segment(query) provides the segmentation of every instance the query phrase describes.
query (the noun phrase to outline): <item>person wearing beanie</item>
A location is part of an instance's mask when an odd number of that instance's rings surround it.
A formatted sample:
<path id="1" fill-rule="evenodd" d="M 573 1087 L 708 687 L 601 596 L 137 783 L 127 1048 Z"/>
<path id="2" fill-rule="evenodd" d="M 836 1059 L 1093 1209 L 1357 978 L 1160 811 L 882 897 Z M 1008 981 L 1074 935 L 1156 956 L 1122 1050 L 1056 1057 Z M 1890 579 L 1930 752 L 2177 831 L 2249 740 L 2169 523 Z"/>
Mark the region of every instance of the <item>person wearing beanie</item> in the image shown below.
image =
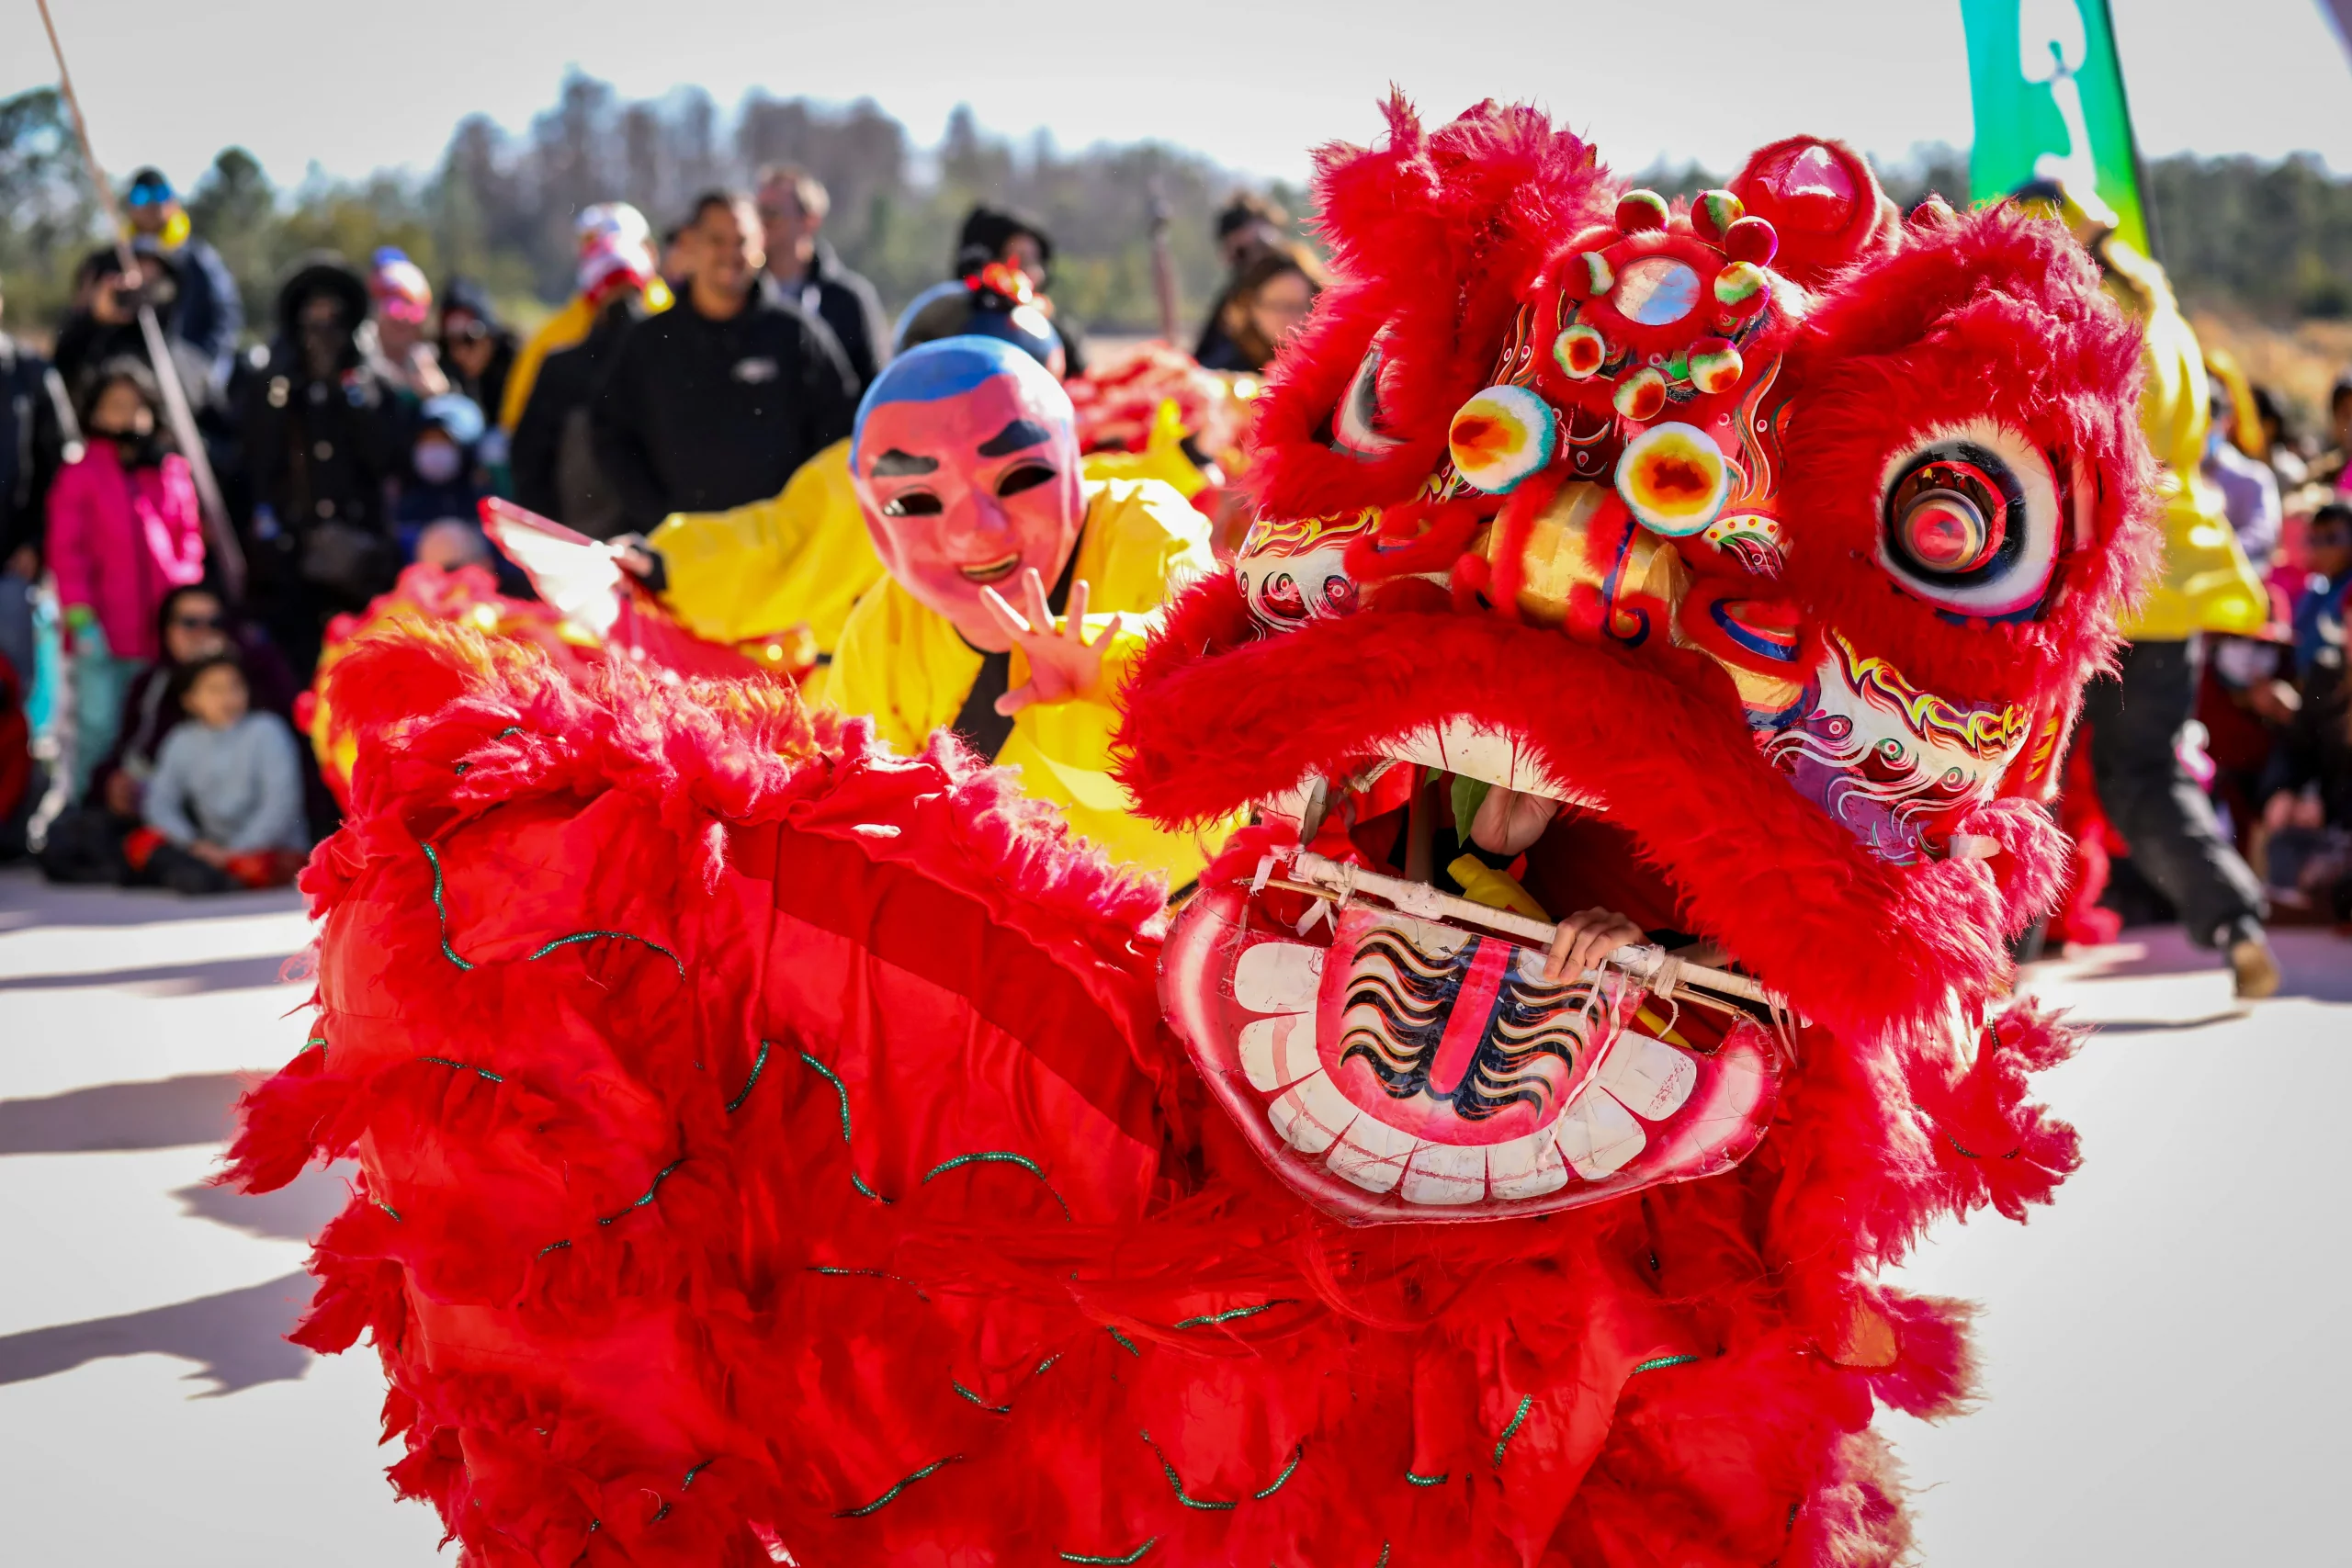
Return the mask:
<path id="1" fill-rule="evenodd" d="M 524 507 L 594 537 L 610 537 L 626 527 L 619 497 L 597 464 L 593 439 L 593 404 L 616 344 L 630 326 L 652 313 L 649 290 L 663 287 L 652 272 L 650 249 L 624 229 L 594 233 L 583 244 L 577 267 L 575 301 L 589 310 L 587 330 L 580 341 L 549 354 L 540 364 L 512 431 L 509 450 L 514 498 Z M 512 376 L 522 374 L 519 359 Z"/>
<path id="2" fill-rule="evenodd" d="M 598 203 L 582 209 L 576 225 L 581 277 L 608 277 L 625 253 L 639 253 L 627 266 L 639 279 L 641 314 L 658 314 L 674 303 L 674 295 L 656 271 L 650 228 L 639 209 L 627 202 Z M 495 411 L 499 427 L 511 434 L 517 430 L 541 367 L 548 356 L 583 342 L 605 302 L 592 299 L 584 284 L 579 292 L 525 341 L 507 376 L 502 400 Z"/>

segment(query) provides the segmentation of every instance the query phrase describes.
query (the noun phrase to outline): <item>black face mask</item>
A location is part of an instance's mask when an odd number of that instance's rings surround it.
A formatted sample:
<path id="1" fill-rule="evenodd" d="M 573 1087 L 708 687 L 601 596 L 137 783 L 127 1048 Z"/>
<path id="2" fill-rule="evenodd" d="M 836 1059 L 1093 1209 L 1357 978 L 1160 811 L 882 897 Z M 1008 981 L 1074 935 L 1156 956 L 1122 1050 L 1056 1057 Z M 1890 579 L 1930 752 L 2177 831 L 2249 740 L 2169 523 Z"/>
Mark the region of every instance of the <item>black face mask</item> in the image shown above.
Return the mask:
<path id="1" fill-rule="evenodd" d="M 91 439 L 110 442 L 115 447 L 121 464 L 126 468 L 152 467 L 160 463 L 164 448 L 159 433 L 151 429 L 145 433 L 92 427 L 85 433 Z"/>

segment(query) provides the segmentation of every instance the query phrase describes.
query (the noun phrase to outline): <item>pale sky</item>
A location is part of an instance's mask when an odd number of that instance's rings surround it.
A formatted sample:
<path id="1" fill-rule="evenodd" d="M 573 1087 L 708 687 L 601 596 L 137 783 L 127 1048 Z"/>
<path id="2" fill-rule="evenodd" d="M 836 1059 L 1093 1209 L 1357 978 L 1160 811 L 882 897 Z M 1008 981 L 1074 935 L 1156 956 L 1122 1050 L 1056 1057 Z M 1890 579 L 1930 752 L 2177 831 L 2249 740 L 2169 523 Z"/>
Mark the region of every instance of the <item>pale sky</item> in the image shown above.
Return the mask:
<path id="1" fill-rule="evenodd" d="M 1394 79 L 1437 118 L 1487 96 L 1533 98 L 1591 136 L 1613 167 L 1634 171 L 1662 155 L 1726 169 L 1755 145 L 1799 130 L 1838 136 L 1895 159 L 1917 142 L 1971 139 L 1959 0 L 1549 0 L 1492 13 L 1464 0 L 1372 0 L 1311 6 L 1277 0 L 1017 0 L 1012 5 L 877 0 L 816 6 L 786 0 L 415 0 L 365 6 L 344 0 L 51 0 L 106 164 L 118 175 L 151 161 L 185 185 L 227 143 L 244 144 L 281 185 L 298 182 L 313 161 L 335 176 L 434 166 L 455 122 L 476 109 L 515 130 L 553 101 L 564 69 L 574 64 L 637 98 L 695 83 L 729 111 L 748 88 L 842 102 L 870 96 L 928 146 L 956 103 L 968 102 L 989 130 L 1023 137 L 1043 127 L 1065 148 L 1102 141 L 1167 140 L 1255 175 L 1300 179 L 1315 142 L 1375 135 L 1374 104 Z M 2352 171 L 2352 69 L 2317 0 L 2111 0 L 2129 91 L 2143 152 L 2320 152 L 2336 171 Z M 51 80 L 49 54 L 32 0 L 0 0 L 0 96 Z"/>

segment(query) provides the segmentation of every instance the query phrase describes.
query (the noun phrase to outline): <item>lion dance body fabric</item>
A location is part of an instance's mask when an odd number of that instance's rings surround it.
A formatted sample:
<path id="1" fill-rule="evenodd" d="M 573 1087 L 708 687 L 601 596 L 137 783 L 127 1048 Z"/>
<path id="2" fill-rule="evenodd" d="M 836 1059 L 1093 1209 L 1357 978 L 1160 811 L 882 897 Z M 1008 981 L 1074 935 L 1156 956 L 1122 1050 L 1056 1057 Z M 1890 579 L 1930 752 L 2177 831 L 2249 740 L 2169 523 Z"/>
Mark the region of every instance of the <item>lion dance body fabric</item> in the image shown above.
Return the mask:
<path id="1" fill-rule="evenodd" d="M 2078 1158 L 2073 1132 L 2027 1099 L 2027 1077 L 2073 1048 L 2064 1026 L 2007 996 L 2005 942 L 2055 897 L 2065 846 L 2043 809 L 2076 698 L 2150 553 L 2131 390 L 2138 344 L 2064 232 L 2004 210 L 1894 217 L 1860 161 L 1832 142 L 1780 142 L 1684 211 L 1611 179 L 1587 146 L 1531 110 L 1485 106 L 1432 132 L 1396 104 L 1385 145 L 1322 154 L 1319 205 L 1342 276 L 1274 375 L 1256 428 L 1257 524 L 1238 564 L 1177 600 L 1126 694 L 1125 784 L 1164 823 L 1258 812 L 1174 914 L 947 738 L 899 757 L 771 682 L 675 680 L 620 660 L 565 670 L 531 647 L 442 626 L 360 640 L 337 667 L 332 700 L 358 745 L 350 819 L 305 877 L 324 925 L 311 1045 L 248 1100 L 233 1177 L 266 1190 L 315 1159 L 357 1156 L 358 1191 L 317 1243 L 318 1299 L 297 1338 L 330 1352 L 369 1336 L 385 1367 L 394 1485 L 435 1506 L 471 1564 L 1746 1565 L 1890 1563 L 1907 1535 L 1874 1405 L 1939 1416 L 1968 1395 L 1967 1309 L 1877 1281 L 1934 1220 L 2045 1201 Z M 1545 908 L 1605 905 L 1718 942 L 1768 1003 L 1727 1001 L 1661 962 L 1544 985 L 1539 965 L 1490 929 L 1329 888 L 1409 872 L 1453 778 L 1552 796 L 1559 812 L 1518 873 Z"/>

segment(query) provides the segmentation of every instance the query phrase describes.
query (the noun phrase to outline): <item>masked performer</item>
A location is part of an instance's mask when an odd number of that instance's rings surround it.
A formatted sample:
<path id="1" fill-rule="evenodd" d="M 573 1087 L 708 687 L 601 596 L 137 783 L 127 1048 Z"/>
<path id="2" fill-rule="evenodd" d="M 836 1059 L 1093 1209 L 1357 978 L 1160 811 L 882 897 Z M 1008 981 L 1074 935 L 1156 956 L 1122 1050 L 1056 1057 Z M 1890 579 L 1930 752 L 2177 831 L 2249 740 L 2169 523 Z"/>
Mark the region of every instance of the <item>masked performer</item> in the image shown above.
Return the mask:
<path id="1" fill-rule="evenodd" d="M 901 358 L 873 389 L 851 456 L 891 579 L 850 617 L 839 669 L 867 725 L 805 712 L 783 684 L 659 679 L 620 660 L 575 677 L 527 645 L 444 626 L 361 640 L 332 682 L 358 742 L 350 820 L 306 873 L 323 931 L 311 1046 L 248 1100 L 235 1169 L 254 1188 L 356 1152 L 359 1190 L 317 1243 L 318 1301 L 297 1338 L 333 1350 L 373 1333 L 401 1494 L 432 1501 L 474 1568 L 775 1563 L 1889 1568 L 1908 1548 L 1898 1478 L 1871 1426 L 1876 1404 L 1941 1416 L 1970 1396 L 1967 1310 L 1882 1279 L 1929 1225 L 1989 1207 L 2020 1218 L 2076 1165 L 2075 1137 L 2027 1091 L 2074 1037 L 2011 990 L 2006 942 L 2052 899 L 2065 854 L 2042 807 L 2081 690 L 2155 547 L 2132 394 L 2141 344 L 2065 230 L 2011 210 L 1894 218 L 1859 157 L 1810 138 L 1774 144 L 1685 209 L 1622 184 L 1538 112 L 1487 104 L 1433 131 L 1396 103 L 1385 146 L 1325 151 L 1316 200 L 1340 277 L 1275 366 L 1257 423 L 1257 524 L 1237 565 L 1182 589 L 1145 649 L 1083 612 L 1148 608 L 1199 546 L 1151 491 L 1083 485 L 1053 378 L 1019 354 L 951 339 Z M 1177 914 L 936 727 L 998 718 L 1035 794 L 1117 782 L 1170 829 L 1255 809 Z M 1648 937 L 1596 958 L 1508 893 L 1490 909 L 1437 886 L 1441 838 L 1464 826 L 1542 910 L 1619 909 Z M 1080 799 L 1068 818 L 1139 859 L 1129 820 Z M 1715 944 L 1706 966 L 1668 954 L 1669 929 Z M 1099 689 L 1125 663 L 1114 750 Z"/>
<path id="2" fill-rule="evenodd" d="M 721 512 L 673 513 L 638 545 L 628 560 L 684 626 L 713 643 L 742 644 L 806 626 L 821 665 L 830 663 L 853 604 L 885 576 L 852 485 L 847 439 L 819 451 L 797 471 L 778 496 Z M 996 267 L 969 280 L 941 284 L 921 295 L 902 314 L 895 330 L 893 354 L 952 336 L 990 337 L 1030 355 L 1059 378 L 1063 350 L 1048 321 L 1035 308 L 1025 278 L 1011 268 Z"/>
<path id="3" fill-rule="evenodd" d="M 1082 475 L 1071 404 L 1057 381 L 1025 353 L 996 339 L 964 336 L 928 344 L 895 359 L 866 393 L 850 445 L 853 481 L 887 580 L 860 600 L 844 626 L 826 694 L 842 713 L 871 717 L 884 739 L 910 752 L 935 728 L 951 728 L 985 757 L 1022 767 L 1027 791 L 1061 806 L 1074 826 L 1120 861 L 1159 872 L 1179 887 L 1197 874 L 1205 853 L 1192 833 L 1168 834 L 1135 818 L 1126 794 L 1110 776 L 1116 687 L 1172 586 L 1212 570 L 1205 520 L 1158 480 L 1087 481 Z"/>

